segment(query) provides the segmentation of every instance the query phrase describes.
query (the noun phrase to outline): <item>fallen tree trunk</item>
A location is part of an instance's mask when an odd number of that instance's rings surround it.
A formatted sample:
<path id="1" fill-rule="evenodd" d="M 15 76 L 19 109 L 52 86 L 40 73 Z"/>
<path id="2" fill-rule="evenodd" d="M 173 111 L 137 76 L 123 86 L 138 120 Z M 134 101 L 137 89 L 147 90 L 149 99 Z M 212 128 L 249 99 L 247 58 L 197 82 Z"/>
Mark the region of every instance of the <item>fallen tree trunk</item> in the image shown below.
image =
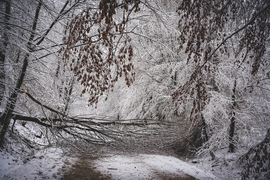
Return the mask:
<path id="1" fill-rule="evenodd" d="M 151 119 L 136 119 L 124 120 L 117 118 L 107 119 L 109 118 L 81 117 L 71 117 L 44 104 L 31 95 L 27 90 L 22 89 L 18 92 L 24 93 L 34 102 L 39 105 L 43 108 L 48 110 L 57 114 L 59 118 L 55 118 L 51 119 L 45 116 L 40 118 L 36 117 L 32 117 L 16 114 L 12 114 L 12 118 L 14 121 L 12 128 L 12 133 L 16 121 L 21 121 L 32 122 L 49 129 L 53 137 L 63 139 L 73 143 L 72 138 L 75 142 L 79 141 L 83 141 L 89 144 L 104 144 L 114 142 L 121 142 L 123 137 L 130 137 L 134 136 L 139 137 L 147 137 L 154 134 L 150 131 L 159 127 L 166 124 L 155 121 Z M 154 125 L 152 129 L 148 132 L 145 130 L 141 130 L 146 126 L 150 127 Z M 47 132 L 43 132 L 48 139 Z M 124 127 L 125 131 L 121 129 Z M 137 127 L 134 129 L 135 125 Z M 171 125 L 167 125 L 168 127 Z"/>

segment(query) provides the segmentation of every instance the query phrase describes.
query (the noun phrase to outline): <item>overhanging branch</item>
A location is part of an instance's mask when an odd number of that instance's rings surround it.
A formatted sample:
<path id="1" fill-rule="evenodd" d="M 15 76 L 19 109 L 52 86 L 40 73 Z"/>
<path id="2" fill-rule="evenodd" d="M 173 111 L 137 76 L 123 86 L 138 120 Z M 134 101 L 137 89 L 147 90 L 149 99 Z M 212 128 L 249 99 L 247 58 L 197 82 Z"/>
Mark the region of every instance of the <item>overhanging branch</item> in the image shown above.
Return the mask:
<path id="1" fill-rule="evenodd" d="M 233 33 L 224 39 L 214 50 L 205 61 L 199 68 L 199 70 L 204 67 L 204 66 L 212 57 L 216 52 L 228 39 L 232 38 L 232 37 L 240 32 L 246 28 L 256 20 L 256 18 L 269 8 L 270 8 L 270 3 L 269 5 L 262 9 L 261 11 L 254 15 L 252 19 L 246 24 L 242 27 L 237 30 Z"/>

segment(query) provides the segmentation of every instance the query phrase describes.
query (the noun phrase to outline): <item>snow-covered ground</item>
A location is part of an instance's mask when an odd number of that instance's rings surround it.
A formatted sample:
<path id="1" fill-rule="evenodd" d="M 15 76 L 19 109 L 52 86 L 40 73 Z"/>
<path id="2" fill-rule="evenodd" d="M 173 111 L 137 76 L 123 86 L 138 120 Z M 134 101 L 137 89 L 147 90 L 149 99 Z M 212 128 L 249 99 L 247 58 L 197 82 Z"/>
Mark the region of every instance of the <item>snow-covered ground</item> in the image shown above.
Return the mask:
<path id="1" fill-rule="evenodd" d="M 89 162 L 89 166 L 92 166 L 95 170 L 116 180 L 121 179 L 121 180 L 156 179 L 188 177 L 192 176 L 198 179 L 219 179 L 210 172 L 205 171 L 195 166 L 195 164 L 184 162 L 174 157 L 161 155 L 138 154 L 136 155 L 115 155 L 109 154 L 106 156 Z M 20 158 L 10 154 L 5 151 L 0 152 L 0 179 L 12 179 L 16 180 L 33 179 L 60 179 L 63 175 L 63 173 L 68 171 L 71 167 L 79 159 L 70 157 L 63 155 L 62 149 L 49 148 L 49 149 L 37 152 L 37 153 L 25 158 Z"/>
<path id="2" fill-rule="evenodd" d="M 138 155 L 132 155 L 128 156 L 124 155 L 117 155 L 109 157 L 103 158 L 98 159 L 94 161 L 94 165 L 98 171 L 102 173 L 112 177 L 112 179 L 118 180 L 122 179 L 137 180 L 142 179 L 140 180 L 147 179 L 164 179 L 182 177 L 186 177 L 191 176 L 197 179 L 219 179 L 210 172 L 205 171 L 196 167 L 196 165 L 187 163 L 180 160 L 174 157 L 161 155 L 156 155 L 140 154 Z"/>
<path id="3" fill-rule="evenodd" d="M 188 178 L 192 179 L 191 177 L 202 180 L 207 179 L 239 179 L 235 166 L 234 162 L 241 154 L 234 153 L 229 155 L 224 148 L 224 152 L 215 153 L 217 158 L 214 162 L 206 158 L 197 160 L 198 163 L 186 162 L 172 156 L 166 156 L 166 152 L 161 153 L 164 155 L 150 154 L 140 154 L 116 151 L 117 150 L 111 150 L 106 148 L 97 152 L 98 159 L 88 158 L 84 159 L 85 165 L 80 163 L 82 159 L 74 153 L 72 158 L 66 154 L 68 150 L 54 147 L 37 150 L 30 148 L 22 141 L 16 140 L 18 136 L 22 138 L 26 137 L 35 142 L 41 144 L 44 142 L 35 136 L 36 134 L 40 134 L 40 129 L 32 127 L 30 123 L 23 125 L 17 122 L 14 129 L 14 135 L 8 134 L 7 145 L 8 143 L 7 149 L 0 150 L 0 180 L 5 179 L 23 180 L 28 179 L 61 179 L 65 174 L 65 177 L 74 172 L 74 168 L 79 168 L 75 165 L 79 163 L 81 168 L 85 166 L 99 172 L 104 175 L 116 180 L 159 179 L 169 179 Z M 88 172 L 86 171 L 78 171 L 81 172 Z"/>
<path id="4" fill-rule="evenodd" d="M 67 157 L 63 155 L 62 149 L 50 148 L 45 150 L 40 151 L 34 154 L 23 158 L 19 155 L 12 155 L 8 153 L 4 150 L 0 152 L 0 180 L 10 179 L 19 180 L 24 180 L 28 179 L 32 180 L 37 179 L 61 179 L 63 171 L 69 169 L 74 162 L 76 162 L 76 158 Z"/>

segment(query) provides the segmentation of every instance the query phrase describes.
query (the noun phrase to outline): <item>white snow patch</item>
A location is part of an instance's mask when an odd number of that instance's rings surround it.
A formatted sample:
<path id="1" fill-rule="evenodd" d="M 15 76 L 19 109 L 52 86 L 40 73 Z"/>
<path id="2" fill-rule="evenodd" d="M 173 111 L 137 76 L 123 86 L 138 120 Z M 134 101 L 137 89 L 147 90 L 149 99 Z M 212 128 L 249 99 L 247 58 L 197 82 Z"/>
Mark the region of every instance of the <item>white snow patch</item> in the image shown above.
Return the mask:
<path id="1" fill-rule="evenodd" d="M 117 155 L 109 157 L 101 158 L 94 161 L 94 165 L 98 171 L 100 171 L 102 174 L 109 175 L 114 179 L 127 179 L 131 180 L 146 179 L 162 179 L 168 175 L 175 177 L 185 177 L 187 174 L 201 180 L 219 179 L 211 173 L 198 168 L 194 164 L 190 164 L 182 161 L 174 157 L 169 156 L 155 155 L 139 154 L 141 155 L 127 156 L 121 155 Z"/>
<path id="2" fill-rule="evenodd" d="M 17 180 L 24 179 L 59 179 L 62 175 L 60 170 L 64 167 L 69 168 L 72 164 L 76 162 L 76 159 L 68 157 L 62 155 L 62 149 L 50 148 L 49 149 L 43 150 L 33 155 L 23 159 L 20 159 L 4 151 L 0 152 L 0 179 L 13 179 Z"/>

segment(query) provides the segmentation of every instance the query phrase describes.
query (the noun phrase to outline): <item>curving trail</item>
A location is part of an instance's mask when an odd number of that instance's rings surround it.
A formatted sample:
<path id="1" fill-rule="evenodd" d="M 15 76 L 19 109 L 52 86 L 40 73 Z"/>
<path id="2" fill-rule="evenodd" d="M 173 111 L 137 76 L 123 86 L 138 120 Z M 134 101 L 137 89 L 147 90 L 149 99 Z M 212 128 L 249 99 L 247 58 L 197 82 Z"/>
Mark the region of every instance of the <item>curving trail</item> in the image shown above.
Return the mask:
<path id="1" fill-rule="evenodd" d="M 72 167 L 62 178 L 66 180 L 72 179 L 99 180 L 106 180 L 110 179 L 117 180 L 149 180 L 153 179 L 158 180 L 168 179 L 173 180 L 178 180 L 213 179 L 217 179 L 213 174 L 204 171 L 191 164 L 182 161 L 174 157 L 169 156 L 155 155 L 137 154 L 139 155 L 109 155 L 106 157 L 95 159 L 79 159 Z"/>

